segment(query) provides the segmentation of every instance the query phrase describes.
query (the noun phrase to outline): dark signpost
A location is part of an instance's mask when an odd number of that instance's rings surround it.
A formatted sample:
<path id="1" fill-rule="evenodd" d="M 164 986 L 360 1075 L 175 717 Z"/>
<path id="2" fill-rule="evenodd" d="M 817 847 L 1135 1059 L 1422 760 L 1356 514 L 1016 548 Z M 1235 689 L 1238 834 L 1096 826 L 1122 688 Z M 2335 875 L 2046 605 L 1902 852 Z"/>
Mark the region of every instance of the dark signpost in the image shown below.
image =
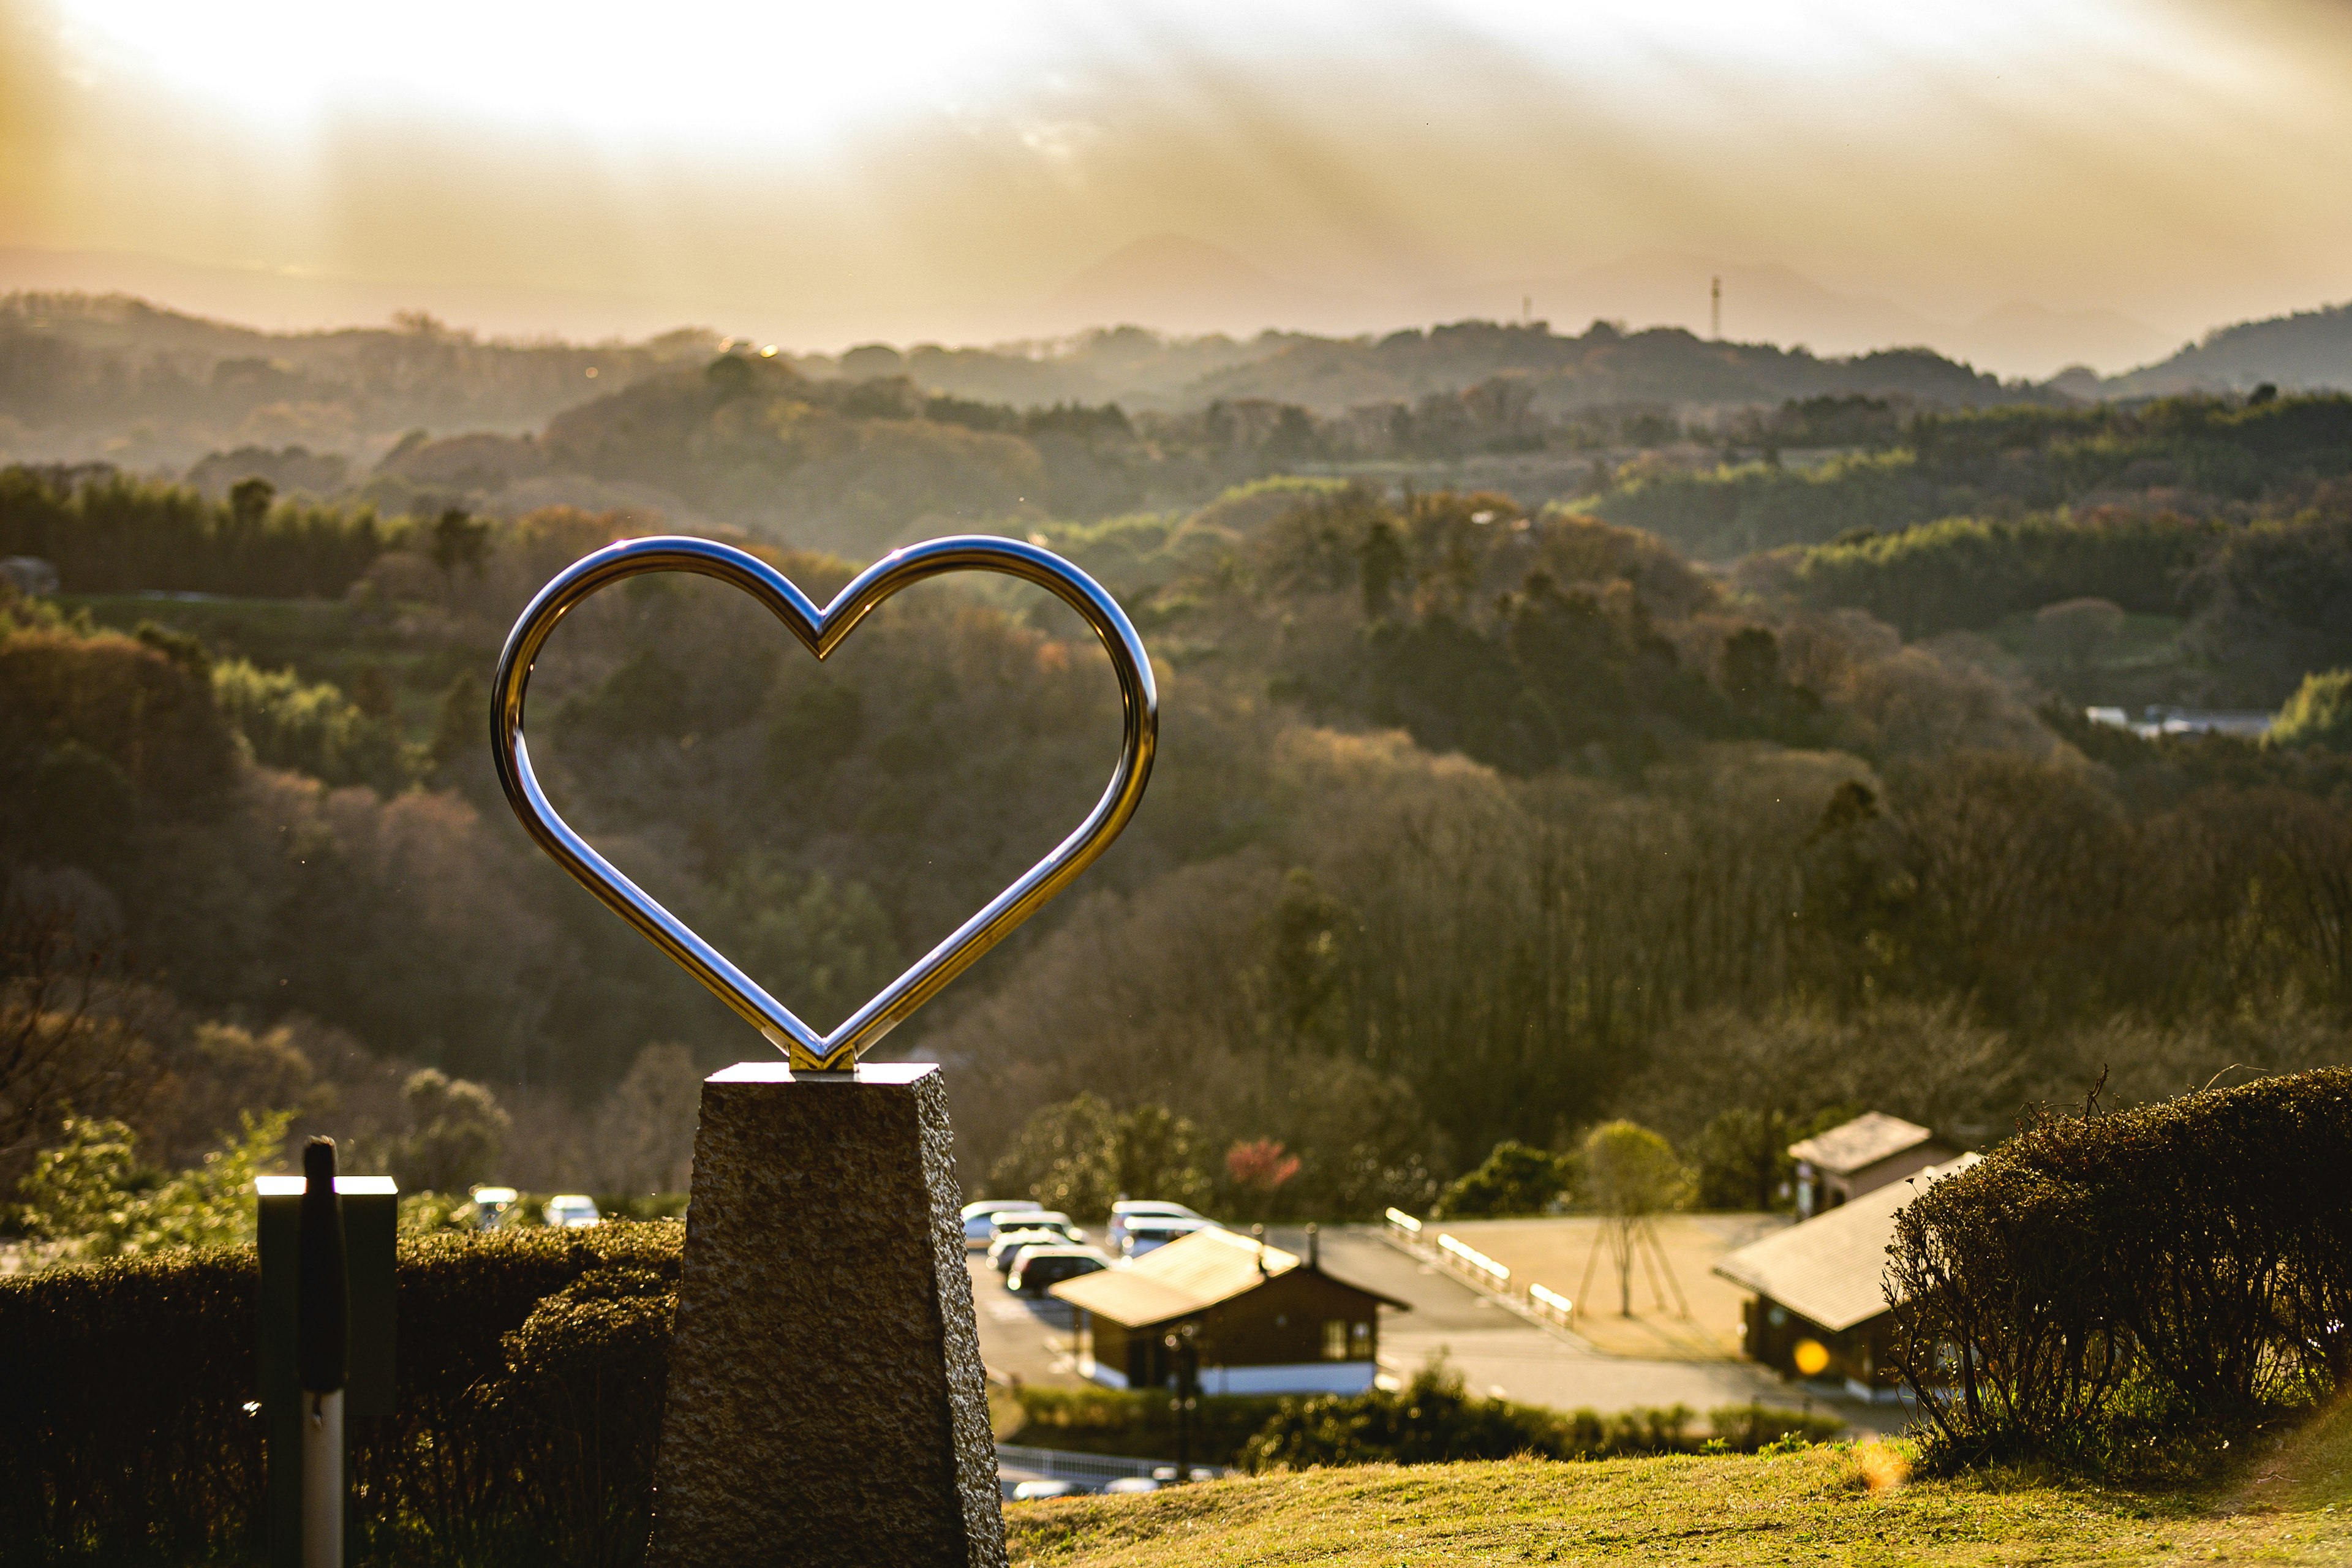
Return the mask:
<path id="1" fill-rule="evenodd" d="M 1200 1349 L 1195 1321 L 1187 1321 L 1164 1336 L 1164 1348 L 1171 1352 L 1174 1378 L 1171 1406 L 1177 1415 L 1178 1434 L 1178 1453 L 1175 1479 L 1180 1483 L 1191 1479 L 1191 1433 L 1192 1415 L 1198 1402 Z"/>
<path id="2" fill-rule="evenodd" d="M 869 567 L 821 610 L 777 570 L 747 552 L 701 538 L 668 537 L 625 541 L 578 561 L 542 589 L 509 634 L 492 693 L 493 749 L 501 784 L 525 829 L 578 881 L 695 976 L 784 1055 L 726 1068 L 704 1083 L 656 1487 L 650 1563 L 665 1568 L 765 1564 L 991 1568 L 1006 1562 L 1002 1515 L 940 1072 L 932 1064 L 859 1063 L 859 1056 L 1087 868 L 1127 824 L 1144 793 L 1156 744 L 1158 700 L 1147 654 L 1120 606 L 1084 573 L 1041 548 L 1004 538 L 967 536 L 908 546 Z M 595 591 L 638 574 L 670 570 L 712 576 L 753 596 L 816 658 L 825 658 L 866 616 L 901 587 L 950 571 L 1003 573 L 1051 591 L 1086 619 L 1108 650 L 1123 698 L 1122 749 L 1107 789 L 1088 816 L 1046 857 L 828 1035 L 814 1030 L 605 860 L 557 815 L 535 778 L 523 736 L 524 697 L 534 658 L 562 617 Z"/>
<path id="3" fill-rule="evenodd" d="M 320 1138 L 305 1149 L 302 1177 L 263 1177 L 257 1180 L 260 1295 L 259 1393 L 267 1431 L 267 1516 L 270 1568 L 341 1568 L 345 1559 L 347 1418 L 388 1415 L 394 1398 L 394 1259 L 398 1191 L 388 1177 L 337 1177 L 333 1142 Z"/>

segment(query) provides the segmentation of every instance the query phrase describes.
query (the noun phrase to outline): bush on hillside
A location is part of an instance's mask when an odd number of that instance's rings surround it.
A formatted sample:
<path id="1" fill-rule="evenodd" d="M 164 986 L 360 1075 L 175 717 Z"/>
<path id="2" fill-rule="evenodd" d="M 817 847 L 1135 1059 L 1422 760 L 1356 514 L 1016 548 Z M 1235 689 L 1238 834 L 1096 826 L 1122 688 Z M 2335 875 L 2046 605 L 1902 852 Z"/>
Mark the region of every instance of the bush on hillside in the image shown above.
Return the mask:
<path id="1" fill-rule="evenodd" d="M 1951 1463 L 2031 1453 L 2096 1468 L 2125 1464 L 2149 1440 L 2220 1439 L 2352 1387 L 2352 1068 L 2321 1068 L 2106 1115 L 2048 1116 L 1967 1171 L 1935 1184 L 1900 1211 L 1887 1289 L 1896 1306 L 1894 1355 L 1934 1429 L 1931 1455 Z"/>

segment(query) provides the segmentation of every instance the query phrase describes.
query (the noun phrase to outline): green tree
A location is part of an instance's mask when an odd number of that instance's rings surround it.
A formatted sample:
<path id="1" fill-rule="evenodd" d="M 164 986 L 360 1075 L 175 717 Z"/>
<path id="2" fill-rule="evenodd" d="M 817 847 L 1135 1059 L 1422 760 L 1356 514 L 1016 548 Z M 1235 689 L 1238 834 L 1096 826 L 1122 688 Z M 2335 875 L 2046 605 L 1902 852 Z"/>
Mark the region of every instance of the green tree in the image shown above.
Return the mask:
<path id="1" fill-rule="evenodd" d="M 1672 1145 L 1660 1134 L 1629 1121 L 1620 1120 L 1602 1124 L 1587 1135 L 1580 1151 L 1581 1200 L 1585 1205 L 1617 1218 L 1636 1218 L 1675 1207 L 1682 1202 L 1688 1185 L 1686 1173 Z"/>
<path id="2" fill-rule="evenodd" d="M 845 1018 L 899 972 L 899 952 L 889 919 L 871 889 L 859 881 L 835 884 L 822 870 L 801 876 L 774 858 L 754 854 L 734 863 L 719 881 L 710 900 L 708 930 L 735 961 L 794 1012 L 826 1028 Z"/>
<path id="3" fill-rule="evenodd" d="M 1444 1188 L 1433 1212 L 1437 1217 L 1454 1218 L 1540 1214 L 1559 1195 L 1566 1184 L 1558 1161 L 1549 1152 L 1507 1139 L 1496 1144 L 1485 1162 Z"/>
<path id="4" fill-rule="evenodd" d="M 446 773 L 462 759 L 487 755 L 488 694 L 486 683 L 476 674 L 468 670 L 454 678 L 441 699 L 428 751 L 435 766 Z"/>
<path id="5" fill-rule="evenodd" d="M 412 760 L 390 722 L 369 715 L 330 682 L 305 683 L 292 668 L 266 672 L 241 658 L 212 667 L 211 680 L 216 705 L 245 736 L 259 763 L 305 773 L 332 785 L 369 783 L 388 795 L 407 783 Z"/>
<path id="6" fill-rule="evenodd" d="M 490 1178 L 501 1155 L 511 1120 L 487 1087 L 470 1080 L 452 1079 L 436 1068 L 423 1068 L 409 1077 L 402 1091 L 410 1128 L 395 1143 L 392 1158 L 393 1172 L 404 1189 L 453 1193 Z"/>
<path id="7" fill-rule="evenodd" d="M 268 517 L 276 496 L 276 487 L 266 479 L 254 475 L 231 486 L 228 498 L 231 515 L 236 524 L 243 530 L 257 530 Z"/>
<path id="8" fill-rule="evenodd" d="M 479 577 L 488 556 L 490 524 L 473 519 L 463 508 L 445 509 L 434 525 L 432 536 L 432 558 L 446 578 L 452 575 L 462 565 Z"/>
<path id="9" fill-rule="evenodd" d="M 1790 1117 L 1779 1110 L 1734 1106 L 1711 1119 L 1692 1145 L 1696 1205 L 1705 1209 L 1772 1211 L 1790 1207 L 1794 1166 L 1787 1152 L 1789 1145 L 1859 1115 L 1858 1108 L 1840 1104 L 1805 1118 Z"/>
<path id="10" fill-rule="evenodd" d="M 1192 1122 L 1154 1104 L 1121 1114 L 1090 1093 L 1042 1109 L 1032 1115 L 1011 1147 L 992 1170 L 989 1188 L 998 1194 L 1025 1195 L 1077 1218 L 1100 1219 L 1121 1196 L 1154 1198 L 1198 1206 L 1207 1202 L 1213 1190 L 1205 1170 L 1206 1150 Z"/>
<path id="11" fill-rule="evenodd" d="M 131 1129 L 118 1120 L 68 1116 L 62 1124 L 63 1142 L 41 1152 L 21 1186 L 20 1222 L 29 1237 L 64 1243 L 69 1255 L 79 1258 L 107 1258 L 181 1247 L 221 1247 L 250 1243 L 254 1234 L 253 1179 L 278 1161 L 292 1111 L 240 1112 L 240 1133 L 191 1169 L 169 1175 L 142 1166 Z"/>
<path id="12" fill-rule="evenodd" d="M 2352 668 L 2307 674 L 2297 690 L 2282 709 L 2264 737 L 2265 744 L 2288 748 L 2316 746 L 2352 753 Z"/>

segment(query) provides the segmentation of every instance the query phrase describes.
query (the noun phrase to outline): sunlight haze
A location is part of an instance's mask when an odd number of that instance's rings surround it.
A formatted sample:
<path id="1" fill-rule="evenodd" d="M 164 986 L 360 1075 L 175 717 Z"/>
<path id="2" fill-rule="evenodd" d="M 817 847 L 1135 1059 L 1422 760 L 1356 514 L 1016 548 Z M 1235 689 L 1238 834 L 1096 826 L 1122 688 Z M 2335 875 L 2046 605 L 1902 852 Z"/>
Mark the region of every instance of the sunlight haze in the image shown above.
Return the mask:
<path id="1" fill-rule="evenodd" d="M 331 324 L 420 307 L 492 332 L 641 333 L 691 321 L 826 349 L 868 339 L 976 341 L 1079 330 L 1112 313 L 1166 329 L 1367 331 L 1470 315 L 1706 324 L 1706 279 L 1726 274 L 1725 331 L 1837 351 L 1926 341 L 2012 374 L 2051 374 L 2072 353 L 2121 370 L 2224 321 L 2306 307 L 2352 293 L 2352 104 L 2339 88 L 2352 30 L 2341 7 L 2074 0 L 2074 4 L 1258 5 L 554 7 L 541 5 L 323 7 L 266 0 L 194 7 L 123 0 L 0 1 L 0 287 L 115 287 L 269 325 Z"/>

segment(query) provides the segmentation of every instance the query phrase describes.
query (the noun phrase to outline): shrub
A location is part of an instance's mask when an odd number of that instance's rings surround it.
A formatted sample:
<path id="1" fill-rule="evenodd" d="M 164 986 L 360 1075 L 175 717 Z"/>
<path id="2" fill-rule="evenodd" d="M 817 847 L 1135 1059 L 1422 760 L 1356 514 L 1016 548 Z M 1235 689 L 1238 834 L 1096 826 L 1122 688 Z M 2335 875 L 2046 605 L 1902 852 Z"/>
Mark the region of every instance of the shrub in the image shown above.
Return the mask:
<path id="1" fill-rule="evenodd" d="M 659 1223 L 430 1237 L 399 1244 L 396 1414 L 353 1423 L 352 1478 L 358 1500 L 355 1563 L 626 1563 L 642 1553 L 682 1226 Z M 78 1561 L 175 1563 L 257 1552 L 264 1534 L 264 1423 L 245 1406 L 255 1395 L 258 1274 L 252 1248 L 175 1252 L 0 1280 L 0 1564 Z"/>
<path id="2" fill-rule="evenodd" d="M 205 1155 L 199 1166 L 168 1176 L 141 1169 L 133 1130 L 120 1121 L 78 1116 L 64 1120 L 62 1144 L 40 1152 L 19 1188 L 26 1201 L 20 1217 L 26 1236 L 66 1243 L 69 1253 L 99 1258 L 177 1247 L 228 1246 L 252 1239 L 254 1215 L 251 1182 L 276 1161 L 294 1113 L 280 1110 L 256 1117 L 240 1111 L 242 1135 Z"/>
<path id="3" fill-rule="evenodd" d="M 1440 1195 L 1433 1211 L 1434 1217 L 1452 1218 L 1540 1214 L 1558 1197 L 1566 1184 L 1557 1159 L 1546 1152 L 1508 1139 L 1496 1145 L 1483 1164 L 1450 1184 Z"/>
<path id="4" fill-rule="evenodd" d="M 2192 1094 L 2120 1114 L 2044 1118 L 1974 1167 L 1935 1184 L 1900 1211 L 1888 1279 L 1895 1308 L 1895 1359 L 1934 1427 L 1929 1458 L 1953 1464 L 2008 1454 L 2037 1454 L 2097 1468 L 2119 1458 L 2116 1433 L 2136 1423 L 2222 1436 L 2352 1384 L 2352 1069 L 2328 1068 Z"/>
<path id="5" fill-rule="evenodd" d="M 1466 1394 L 1462 1376 L 1440 1357 L 1433 1358 L 1402 1390 L 1282 1399 L 1275 1415 L 1242 1449 L 1241 1467 L 1253 1470 L 1369 1463 L 1420 1464 L 1533 1456 L 1559 1460 L 1710 1451 L 1752 1452 L 1777 1442 L 1825 1441 L 1843 1427 L 1838 1419 L 1750 1406 L 1730 1406 L 1710 1413 L 1711 1432 L 1704 1437 L 1693 1431 L 1694 1413 L 1685 1406 L 1633 1409 L 1602 1415 L 1585 1408 L 1568 1413 Z"/>

